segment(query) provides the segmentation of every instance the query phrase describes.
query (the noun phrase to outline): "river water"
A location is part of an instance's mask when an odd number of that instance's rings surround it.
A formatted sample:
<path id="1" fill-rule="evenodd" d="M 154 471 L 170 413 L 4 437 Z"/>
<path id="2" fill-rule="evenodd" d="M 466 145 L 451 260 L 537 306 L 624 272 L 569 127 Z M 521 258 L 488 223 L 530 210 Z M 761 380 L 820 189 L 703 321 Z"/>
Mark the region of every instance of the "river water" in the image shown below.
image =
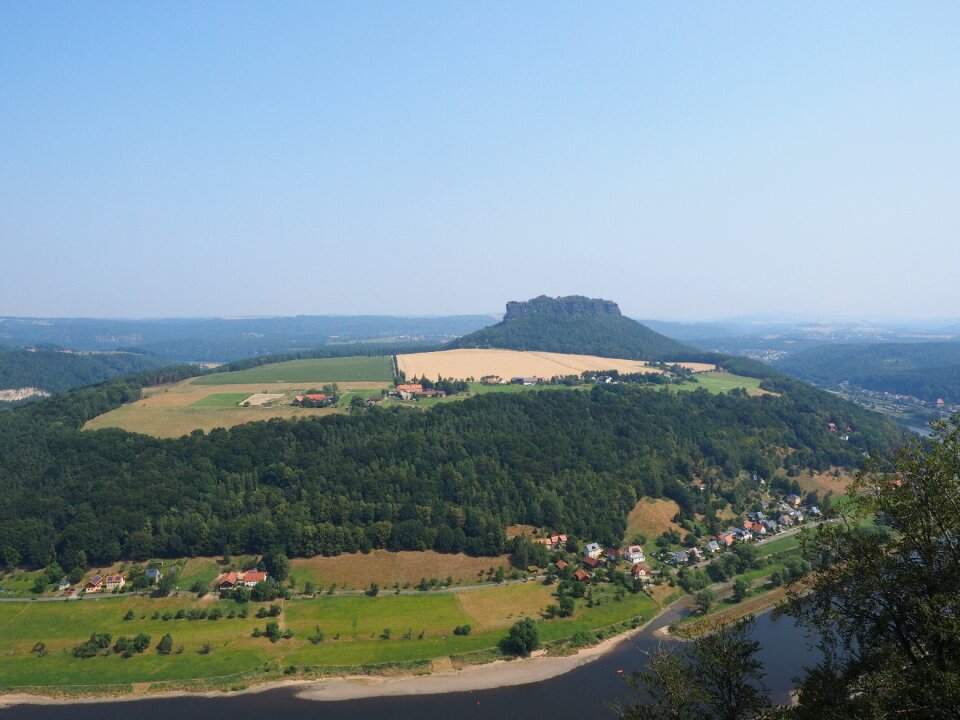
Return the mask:
<path id="1" fill-rule="evenodd" d="M 544 718 L 552 720 L 605 720 L 617 717 L 610 705 L 616 701 L 630 702 L 631 694 L 624 680 L 626 674 L 644 664 L 645 652 L 658 647 L 653 632 L 672 621 L 676 614 L 672 611 L 597 660 L 558 677 L 533 684 L 470 692 L 402 697 L 385 697 L 335 702 L 300 700 L 294 687 L 256 693 L 215 698 L 189 697 L 75 705 L 35 706 L 24 705 L 0 710 L 1 720 L 62 720 L 95 717 L 99 720 L 158 720 L 202 718 L 240 720 L 262 720 L 277 717 L 292 720 L 356 720 L 374 718 L 398 720 Z M 819 659 L 817 651 L 809 649 L 803 633 L 789 617 L 767 613 L 757 618 L 753 636 L 761 645 L 760 657 L 766 668 L 765 682 L 776 702 L 785 702 L 796 676 Z"/>

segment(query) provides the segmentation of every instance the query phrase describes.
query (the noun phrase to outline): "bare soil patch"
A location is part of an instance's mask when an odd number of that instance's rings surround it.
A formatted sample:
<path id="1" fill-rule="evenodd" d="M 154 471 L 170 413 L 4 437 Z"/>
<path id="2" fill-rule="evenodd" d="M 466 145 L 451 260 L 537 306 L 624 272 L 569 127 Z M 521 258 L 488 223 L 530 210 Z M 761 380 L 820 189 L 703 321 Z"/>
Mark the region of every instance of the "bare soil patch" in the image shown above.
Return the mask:
<path id="1" fill-rule="evenodd" d="M 472 557 L 462 554 L 441 554 L 433 551 L 415 552 L 411 551 L 393 552 L 382 550 L 374 550 L 367 554 L 358 553 L 327 557 L 291 559 L 291 572 L 299 587 L 305 579 L 327 587 L 332 583 L 337 583 L 338 587 L 358 589 L 368 587 L 371 582 L 376 582 L 384 589 L 392 586 L 394 582 L 416 584 L 422 578 L 445 581 L 448 576 L 461 584 L 473 584 L 481 582 L 480 574 L 491 567 L 508 566 L 507 558 Z"/>

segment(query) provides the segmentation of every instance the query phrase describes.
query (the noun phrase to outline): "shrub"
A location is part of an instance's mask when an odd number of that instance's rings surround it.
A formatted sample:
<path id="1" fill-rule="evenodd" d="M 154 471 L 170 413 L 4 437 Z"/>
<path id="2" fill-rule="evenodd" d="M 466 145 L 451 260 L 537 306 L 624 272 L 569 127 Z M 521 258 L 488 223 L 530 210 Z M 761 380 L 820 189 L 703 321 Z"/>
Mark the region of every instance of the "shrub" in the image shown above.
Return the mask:
<path id="1" fill-rule="evenodd" d="M 164 655 L 169 655 L 173 648 L 172 636 L 168 633 L 163 636 L 158 644 L 156 649 L 159 654 Z"/>

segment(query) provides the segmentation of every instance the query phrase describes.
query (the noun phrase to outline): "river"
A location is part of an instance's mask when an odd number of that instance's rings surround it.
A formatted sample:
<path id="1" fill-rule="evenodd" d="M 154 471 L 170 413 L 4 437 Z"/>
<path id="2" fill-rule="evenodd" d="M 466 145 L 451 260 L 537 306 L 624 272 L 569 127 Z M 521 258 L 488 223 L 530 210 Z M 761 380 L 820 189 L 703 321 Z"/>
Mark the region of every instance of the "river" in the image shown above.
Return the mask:
<path id="1" fill-rule="evenodd" d="M 479 691 L 446 694 L 375 698 L 332 702 L 298 699 L 296 688 L 282 688 L 262 692 L 213 698 L 185 697 L 76 705 L 20 705 L 0 711 L 1 720 L 62 720 L 91 717 L 101 720 L 168 720 L 172 718 L 228 718 L 232 720 L 262 720 L 273 716 L 293 720 L 357 720 L 375 718 L 398 720 L 462 719 L 547 718 L 551 720 L 602 720 L 616 717 L 609 705 L 617 700 L 630 702 L 631 694 L 624 680 L 627 673 L 644 665 L 644 651 L 655 649 L 659 641 L 653 635 L 654 631 L 672 621 L 677 611 L 670 611 L 637 635 L 624 641 L 609 653 L 564 675 L 539 683 Z M 808 647 L 803 632 L 790 617 L 767 613 L 757 618 L 753 636 L 761 645 L 760 657 L 766 668 L 765 681 L 775 702 L 786 702 L 794 678 L 819 659 L 818 653 Z"/>

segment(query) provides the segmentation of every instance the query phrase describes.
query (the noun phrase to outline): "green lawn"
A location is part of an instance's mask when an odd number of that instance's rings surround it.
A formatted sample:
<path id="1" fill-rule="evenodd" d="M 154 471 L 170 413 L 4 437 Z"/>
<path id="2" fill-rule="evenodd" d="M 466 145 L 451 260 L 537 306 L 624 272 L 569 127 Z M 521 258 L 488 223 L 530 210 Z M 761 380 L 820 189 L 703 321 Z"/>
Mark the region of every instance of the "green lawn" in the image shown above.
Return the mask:
<path id="1" fill-rule="evenodd" d="M 191 404 L 195 407 L 233 407 L 237 406 L 251 394 L 245 392 L 243 393 L 214 393 Z"/>
<path id="2" fill-rule="evenodd" d="M 215 373 L 199 377 L 192 382 L 201 385 L 217 385 L 284 382 L 288 383 L 357 382 L 388 382 L 392 380 L 391 359 L 385 356 L 357 356 L 351 357 L 298 360 L 264 365 L 240 371 Z"/>

